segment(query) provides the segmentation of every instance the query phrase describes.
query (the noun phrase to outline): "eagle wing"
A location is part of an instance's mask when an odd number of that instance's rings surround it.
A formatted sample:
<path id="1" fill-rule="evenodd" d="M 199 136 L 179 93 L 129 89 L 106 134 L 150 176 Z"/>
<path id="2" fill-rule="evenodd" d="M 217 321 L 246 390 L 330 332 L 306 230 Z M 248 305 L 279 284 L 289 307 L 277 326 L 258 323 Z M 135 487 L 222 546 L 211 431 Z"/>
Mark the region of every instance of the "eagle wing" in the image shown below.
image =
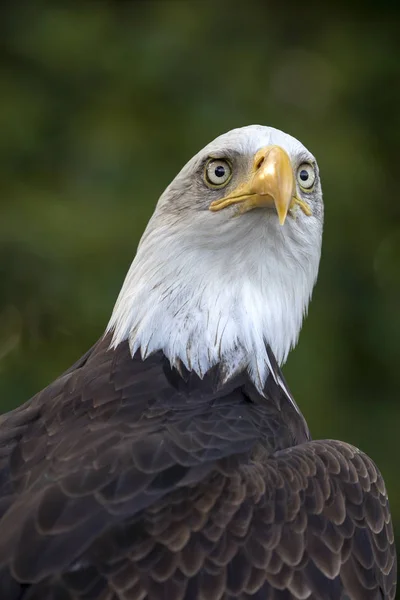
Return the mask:
<path id="1" fill-rule="evenodd" d="M 3 417 L 0 423 L 0 598 L 8 600 L 125 600 L 258 599 L 373 600 L 394 598 L 396 576 L 393 534 L 386 492 L 381 475 L 370 459 L 351 446 L 335 441 L 307 441 L 306 431 L 302 443 L 287 448 L 283 442 L 294 412 L 277 416 L 276 405 L 283 403 L 285 391 L 275 390 L 276 404 L 259 401 L 246 392 L 246 384 L 219 389 L 216 382 L 177 378 L 159 358 L 132 361 L 127 347 L 117 352 L 106 352 L 104 343 L 26 405 Z M 300 430 L 294 427 L 294 439 Z"/>

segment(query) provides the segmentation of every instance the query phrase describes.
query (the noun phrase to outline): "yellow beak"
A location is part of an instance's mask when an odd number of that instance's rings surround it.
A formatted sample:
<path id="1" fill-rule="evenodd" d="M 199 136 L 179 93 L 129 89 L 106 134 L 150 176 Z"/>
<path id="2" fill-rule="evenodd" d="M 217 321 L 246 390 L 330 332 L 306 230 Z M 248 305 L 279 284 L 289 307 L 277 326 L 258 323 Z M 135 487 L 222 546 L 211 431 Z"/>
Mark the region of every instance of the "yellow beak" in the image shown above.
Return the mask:
<path id="1" fill-rule="evenodd" d="M 208 208 L 212 211 L 218 211 L 234 204 L 240 204 L 238 212 L 242 213 L 260 207 L 275 207 L 281 225 L 284 224 L 288 211 L 293 202 L 296 186 L 291 161 L 286 151 L 279 146 L 273 145 L 260 149 L 254 157 L 253 174 L 250 180 L 241 184 L 229 195 L 213 202 Z"/>

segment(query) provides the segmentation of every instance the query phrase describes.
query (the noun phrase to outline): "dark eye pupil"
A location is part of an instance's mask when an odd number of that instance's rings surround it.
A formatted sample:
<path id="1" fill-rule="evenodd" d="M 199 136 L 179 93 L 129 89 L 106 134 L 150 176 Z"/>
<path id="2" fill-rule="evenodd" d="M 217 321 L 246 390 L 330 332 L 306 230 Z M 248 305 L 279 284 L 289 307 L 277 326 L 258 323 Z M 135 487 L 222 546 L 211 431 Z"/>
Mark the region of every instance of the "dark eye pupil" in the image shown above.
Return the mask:
<path id="1" fill-rule="evenodd" d="M 215 167 L 215 171 L 214 172 L 216 177 L 220 178 L 224 176 L 225 174 L 225 169 L 222 165 L 218 165 L 220 166 Z"/>
<path id="2" fill-rule="evenodd" d="M 301 180 L 303 181 L 307 181 L 309 177 L 309 172 L 308 174 L 307 170 L 303 169 L 304 170 L 301 170 L 299 175 Z"/>

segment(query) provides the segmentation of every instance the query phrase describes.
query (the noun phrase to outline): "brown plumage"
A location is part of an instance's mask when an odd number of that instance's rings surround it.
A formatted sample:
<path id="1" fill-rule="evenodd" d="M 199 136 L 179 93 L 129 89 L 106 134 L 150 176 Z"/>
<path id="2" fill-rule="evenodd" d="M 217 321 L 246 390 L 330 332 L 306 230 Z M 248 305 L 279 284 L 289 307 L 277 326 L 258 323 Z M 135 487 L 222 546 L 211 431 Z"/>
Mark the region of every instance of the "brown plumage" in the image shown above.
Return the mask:
<path id="1" fill-rule="evenodd" d="M 344 442 L 310 440 L 307 426 L 284 392 L 269 377 L 264 399 L 244 375 L 221 387 L 217 367 L 202 380 L 192 373 L 173 371 L 160 352 L 144 361 L 137 357 L 132 360 L 127 342 L 110 351 L 107 336 L 61 377 L 21 407 L 2 417 L 0 428 L 1 459 L 0 598 L 10 600 L 157 600 L 228 599 L 287 600 L 293 598 L 372 600 L 395 597 L 396 568 L 392 526 L 384 483 L 374 463 L 364 454 Z"/>

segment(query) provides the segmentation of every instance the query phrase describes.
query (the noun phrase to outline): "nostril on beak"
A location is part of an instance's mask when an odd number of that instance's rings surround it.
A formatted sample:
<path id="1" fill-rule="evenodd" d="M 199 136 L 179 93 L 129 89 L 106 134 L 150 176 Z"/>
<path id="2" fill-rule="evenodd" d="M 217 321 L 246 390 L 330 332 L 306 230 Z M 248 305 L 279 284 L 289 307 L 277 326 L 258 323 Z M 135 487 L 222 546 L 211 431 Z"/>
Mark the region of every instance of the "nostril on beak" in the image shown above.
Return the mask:
<path id="1" fill-rule="evenodd" d="M 256 165 L 256 171 L 257 169 L 258 171 L 264 162 L 265 158 L 264 156 L 260 158 Z"/>

